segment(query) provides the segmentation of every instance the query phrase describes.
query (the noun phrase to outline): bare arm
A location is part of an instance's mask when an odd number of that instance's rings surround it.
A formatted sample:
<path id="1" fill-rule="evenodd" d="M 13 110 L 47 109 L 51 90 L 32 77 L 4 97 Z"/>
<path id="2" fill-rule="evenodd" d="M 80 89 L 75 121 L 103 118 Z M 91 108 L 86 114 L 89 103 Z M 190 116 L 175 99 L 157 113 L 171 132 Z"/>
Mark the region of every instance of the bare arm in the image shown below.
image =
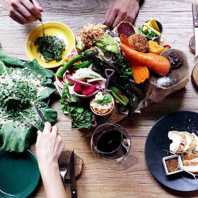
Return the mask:
<path id="1" fill-rule="evenodd" d="M 43 10 L 40 6 L 38 2 L 35 0 L 31 0 L 34 2 L 32 3 L 28 0 L 4 0 L 5 2 L 6 8 L 9 15 L 12 19 L 21 24 L 25 24 L 30 23 L 37 20 L 39 18 L 41 18 L 41 12 L 43 12 Z"/>
<path id="2" fill-rule="evenodd" d="M 46 198 L 52 198 L 56 197 L 61 198 L 67 198 L 66 192 L 62 183 L 62 182 L 59 171 L 58 160 L 64 147 L 61 137 L 58 133 L 58 128 L 55 126 L 51 127 L 51 125 L 49 122 L 45 122 L 45 127 L 43 132 L 38 131 L 38 135 L 36 145 L 36 154 L 41 175 L 46 195 Z"/>
<path id="3" fill-rule="evenodd" d="M 140 0 L 115 0 L 113 4 L 109 7 L 104 18 L 104 19 L 103 23 L 110 27 L 116 27 L 122 20 L 131 22 L 132 23 L 134 21 L 139 10 L 139 4 Z"/>

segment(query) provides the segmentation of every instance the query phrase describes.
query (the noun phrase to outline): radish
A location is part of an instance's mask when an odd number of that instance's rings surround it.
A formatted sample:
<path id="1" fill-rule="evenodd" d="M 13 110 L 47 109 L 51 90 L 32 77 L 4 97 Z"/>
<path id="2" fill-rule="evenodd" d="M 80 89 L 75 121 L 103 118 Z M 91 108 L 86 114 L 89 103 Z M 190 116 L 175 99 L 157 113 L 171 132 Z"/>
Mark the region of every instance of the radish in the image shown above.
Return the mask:
<path id="1" fill-rule="evenodd" d="M 74 87 L 74 91 L 78 93 L 79 91 L 81 94 L 82 91 L 82 89 L 81 85 L 77 84 L 75 84 Z"/>
<path id="2" fill-rule="evenodd" d="M 82 94 L 86 95 L 90 95 L 91 94 L 96 90 L 96 86 L 94 85 L 90 86 L 82 86 Z"/>

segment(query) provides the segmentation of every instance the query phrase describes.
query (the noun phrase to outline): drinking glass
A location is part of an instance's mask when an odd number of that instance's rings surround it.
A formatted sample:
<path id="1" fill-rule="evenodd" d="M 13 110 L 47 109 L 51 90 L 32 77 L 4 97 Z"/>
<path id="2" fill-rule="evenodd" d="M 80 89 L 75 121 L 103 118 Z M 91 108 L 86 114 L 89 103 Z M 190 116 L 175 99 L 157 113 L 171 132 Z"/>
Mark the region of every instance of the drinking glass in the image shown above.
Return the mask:
<path id="1" fill-rule="evenodd" d="M 134 156 L 130 154 L 131 146 L 131 140 L 129 135 L 127 131 L 121 126 L 117 124 L 106 123 L 97 127 L 94 131 L 91 138 L 91 148 L 94 155 L 111 168 L 115 170 L 124 170 L 135 164 L 136 160 Z"/>

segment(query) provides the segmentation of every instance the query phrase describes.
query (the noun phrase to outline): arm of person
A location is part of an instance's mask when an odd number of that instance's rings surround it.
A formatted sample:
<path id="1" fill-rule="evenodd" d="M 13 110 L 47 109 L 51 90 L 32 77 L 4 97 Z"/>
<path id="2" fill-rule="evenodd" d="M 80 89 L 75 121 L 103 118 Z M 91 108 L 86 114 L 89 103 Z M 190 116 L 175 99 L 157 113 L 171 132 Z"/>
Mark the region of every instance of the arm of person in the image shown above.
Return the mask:
<path id="1" fill-rule="evenodd" d="M 30 23 L 34 21 L 38 20 L 38 18 L 41 18 L 41 12 L 43 12 L 43 10 L 40 6 L 38 2 L 36 0 L 32 0 L 33 3 L 32 3 L 28 0 L 4 0 L 7 11 L 10 17 L 15 21 L 21 24 L 25 24 Z"/>
<path id="2" fill-rule="evenodd" d="M 132 24 L 136 17 L 136 14 L 137 16 L 139 10 L 139 6 L 140 0 L 115 0 L 113 4 L 109 7 L 104 18 L 104 19 L 103 23 L 110 27 L 111 27 L 115 28 L 122 20 L 131 22 Z"/>
<path id="3" fill-rule="evenodd" d="M 67 198 L 66 192 L 61 179 L 59 169 L 58 160 L 64 147 L 60 134 L 58 132 L 58 128 L 55 126 L 51 127 L 51 124 L 48 122 L 45 123 L 44 131 L 42 132 L 38 131 L 37 141 L 36 144 L 36 154 L 38 161 L 39 168 L 44 187 L 46 198 L 52 198 L 56 197 L 61 198 Z"/>

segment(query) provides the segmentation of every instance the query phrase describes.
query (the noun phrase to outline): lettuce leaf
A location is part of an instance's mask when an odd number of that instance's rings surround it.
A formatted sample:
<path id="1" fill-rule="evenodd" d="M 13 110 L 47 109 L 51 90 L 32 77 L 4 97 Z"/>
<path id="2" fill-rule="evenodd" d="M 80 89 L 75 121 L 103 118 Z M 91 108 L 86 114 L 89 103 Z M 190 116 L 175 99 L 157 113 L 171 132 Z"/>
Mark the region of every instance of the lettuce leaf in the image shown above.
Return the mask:
<path id="1" fill-rule="evenodd" d="M 49 98 L 50 96 L 56 89 L 53 83 L 53 71 L 44 68 L 40 66 L 36 60 L 30 62 L 26 62 L 15 59 L 7 55 L 0 50 L 0 147 L 6 151 L 21 152 L 30 147 L 31 144 L 35 142 L 37 134 L 35 129 L 28 120 L 36 123 L 43 128 L 44 127 L 39 118 L 32 104 L 35 102 L 40 108 L 46 119 L 48 121 L 52 124 L 56 123 L 57 116 L 57 112 L 49 107 L 43 100 Z"/>

